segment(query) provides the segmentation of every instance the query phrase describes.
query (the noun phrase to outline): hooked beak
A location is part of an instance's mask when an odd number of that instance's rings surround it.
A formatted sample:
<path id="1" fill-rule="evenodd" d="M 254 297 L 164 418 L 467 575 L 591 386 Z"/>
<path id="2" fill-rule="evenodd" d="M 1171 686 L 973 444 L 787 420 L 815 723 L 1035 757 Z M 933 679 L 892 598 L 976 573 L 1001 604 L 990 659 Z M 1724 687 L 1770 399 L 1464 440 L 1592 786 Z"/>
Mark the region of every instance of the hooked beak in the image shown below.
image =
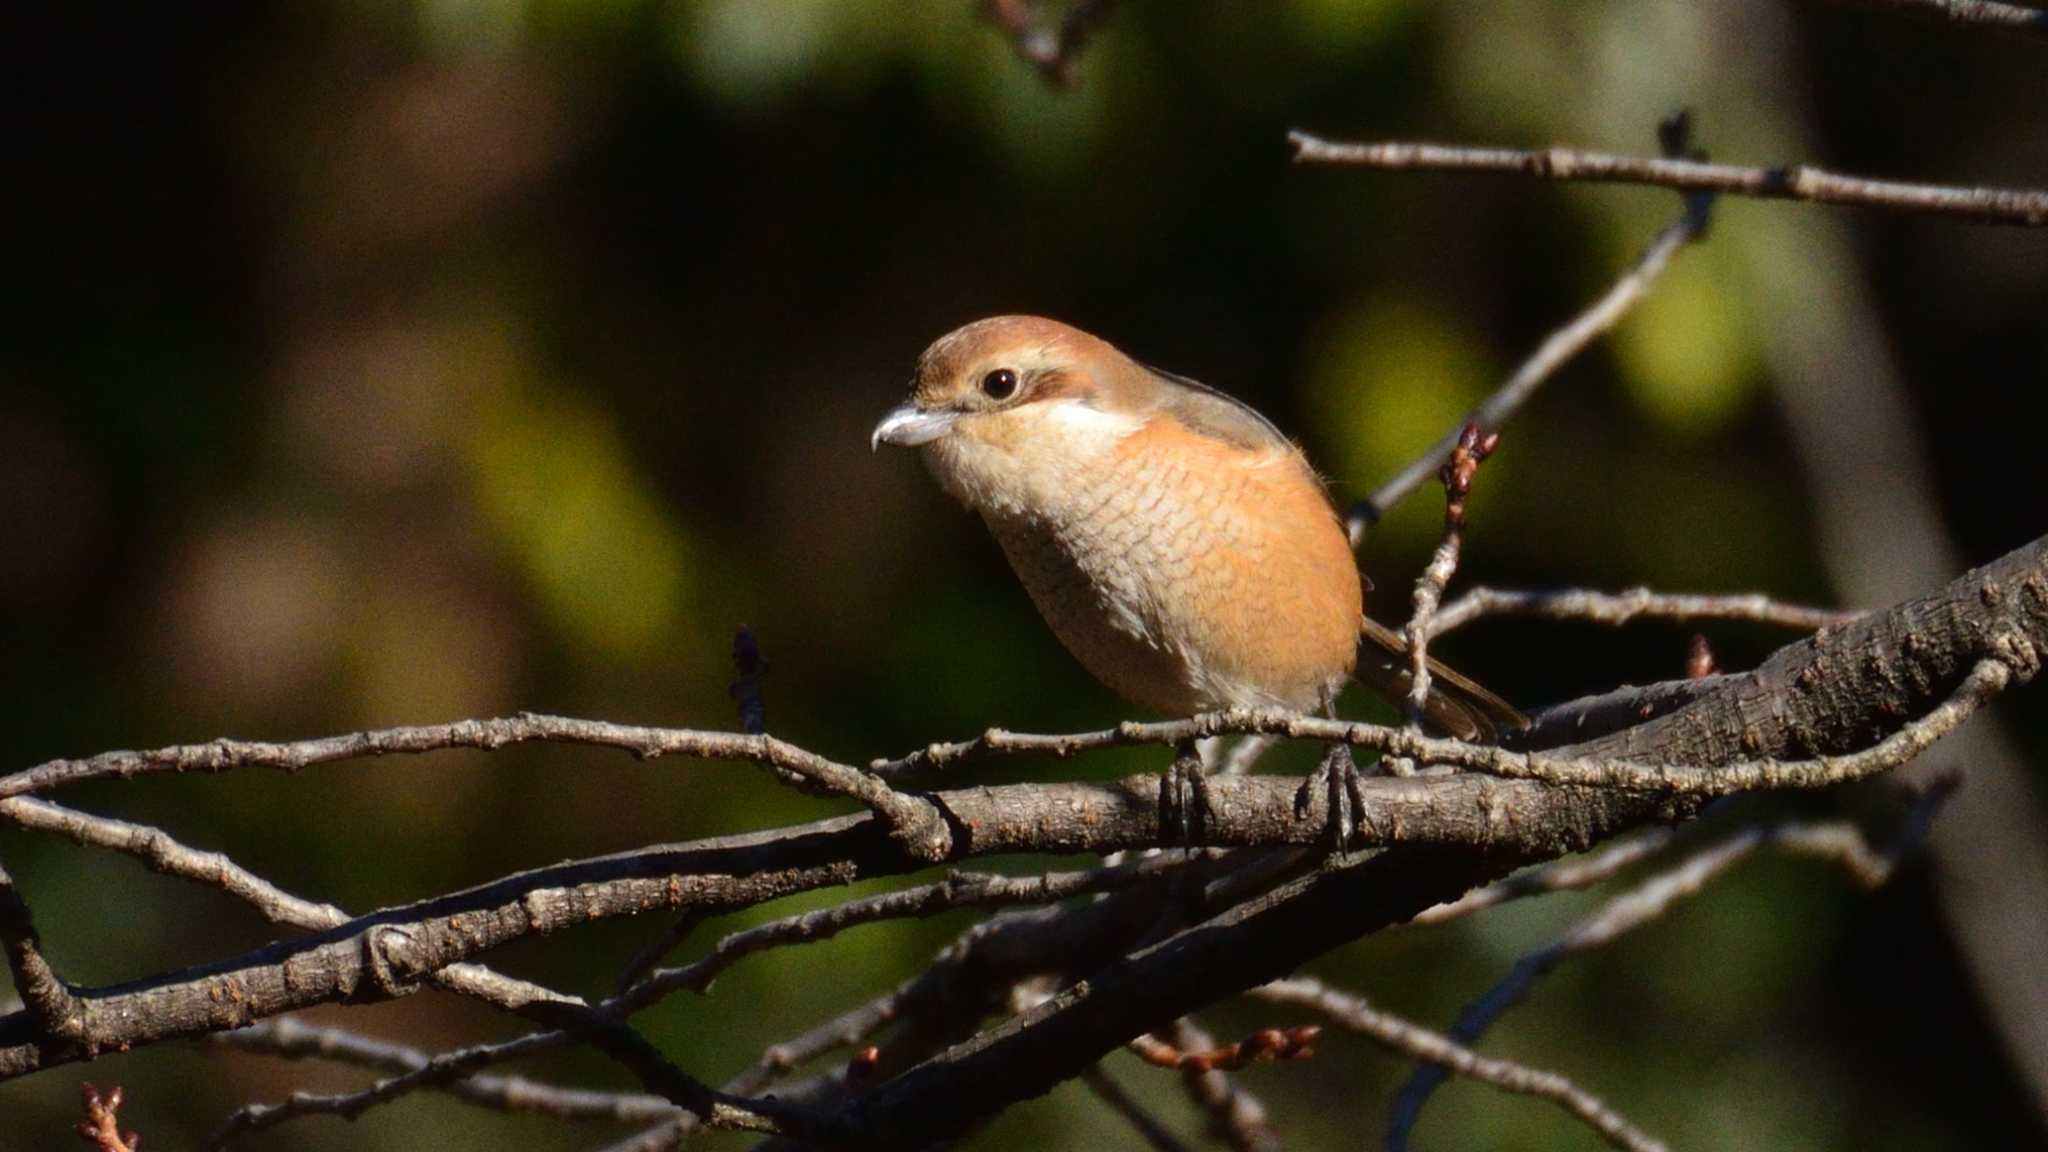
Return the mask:
<path id="1" fill-rule="evenodd" d="M 957 417 L 957 413 L 946 411 L 925 411 L 907 402 L 889 411 L 874 428 L 871 437 L 871 451 L 886 443 L 907 448 L 928 443 L 947 434 Z"/>

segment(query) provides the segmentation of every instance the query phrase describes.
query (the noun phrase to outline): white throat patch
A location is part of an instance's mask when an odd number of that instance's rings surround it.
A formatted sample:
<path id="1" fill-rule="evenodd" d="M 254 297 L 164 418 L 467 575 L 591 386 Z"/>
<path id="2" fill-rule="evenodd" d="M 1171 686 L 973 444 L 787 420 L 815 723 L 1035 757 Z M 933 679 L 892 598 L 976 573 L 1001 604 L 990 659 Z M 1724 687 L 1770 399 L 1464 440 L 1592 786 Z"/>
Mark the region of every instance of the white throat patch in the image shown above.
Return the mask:
<path id="1" fill-rule="evenodd" d="M 977 511 L 1008 515 L 1055 512 L 1074 496 L 1072 474 L 1095 461 L 1145 424 L 1144 417 L 1105 411 L 1077 398 L 1063 398 L 996 413 L 962 417 L 951 434 L 929 444 L 926 458 L 940 483 L 966 506 Z"/>

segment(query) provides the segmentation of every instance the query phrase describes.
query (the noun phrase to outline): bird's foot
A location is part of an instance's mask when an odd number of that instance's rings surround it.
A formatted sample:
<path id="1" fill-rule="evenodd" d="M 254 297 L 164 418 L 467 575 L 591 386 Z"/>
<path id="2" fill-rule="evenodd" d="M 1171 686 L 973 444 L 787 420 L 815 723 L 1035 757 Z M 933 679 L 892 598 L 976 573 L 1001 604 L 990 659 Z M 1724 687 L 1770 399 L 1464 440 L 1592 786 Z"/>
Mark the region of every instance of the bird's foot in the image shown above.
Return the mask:
<path id="1" fill-rule="evenodd" d="M 1363 791 L 1360 785 L 1361 774 L 1348 746 L 1337 743 L 1327 750 L 1315 769 L 1304 780 L 1295 797 L 1296 819 L 1307 818 L 1318 790 L 1326 796 L 1325 826 L 1331 851 L 1341 853 L 1349 846 L 1356 831 L 1357 821 L 1365 806 Z"/>
<path id="2" fill-rule="evenodd" d="M 1162 839 L 1170 838 L 1182 848 L 1192 851 L 1205 837 L 1208 818 L 1213 812 L 1205 766 L 1193 741 L 1177 745 L 1174 758 L 1163 774 L 1160 792 L 1160 824 Z"/>

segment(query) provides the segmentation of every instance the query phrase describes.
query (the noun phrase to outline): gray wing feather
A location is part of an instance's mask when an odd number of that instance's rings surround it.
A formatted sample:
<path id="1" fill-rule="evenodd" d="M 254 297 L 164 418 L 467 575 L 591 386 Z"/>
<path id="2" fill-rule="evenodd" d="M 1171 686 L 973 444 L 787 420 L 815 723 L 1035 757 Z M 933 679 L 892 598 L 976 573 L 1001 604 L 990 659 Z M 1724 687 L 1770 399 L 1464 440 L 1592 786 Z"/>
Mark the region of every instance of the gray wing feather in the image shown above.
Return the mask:
<path id="1" fill-rule="evenodd" d="M 1278 449 L 1292 451 L 1295 445 L 1286 435 L 1252 407 L 1222 391 L 1197 381 L 1147 365 L 1140 365 L 1162 384 L 1162 407 L 1191 430 L 1249 450 Z"/>

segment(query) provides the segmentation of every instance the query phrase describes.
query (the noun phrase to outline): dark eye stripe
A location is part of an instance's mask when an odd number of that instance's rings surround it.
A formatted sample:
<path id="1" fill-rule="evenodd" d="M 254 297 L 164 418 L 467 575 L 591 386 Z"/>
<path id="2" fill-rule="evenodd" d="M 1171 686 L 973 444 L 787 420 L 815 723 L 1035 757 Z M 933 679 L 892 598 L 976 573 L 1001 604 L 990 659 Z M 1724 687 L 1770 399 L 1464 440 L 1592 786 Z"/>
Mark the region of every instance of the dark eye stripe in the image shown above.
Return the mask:
<path id="1" fill-rule="evenodd" d="M 991 371 L 983 377 L 980 386 L 982 392 L 990 398 L 999 401 L 1007 399 L 1015 393 L 1018 382 L 1017 374 L 1012 370 L 1005 368 Z"/>

